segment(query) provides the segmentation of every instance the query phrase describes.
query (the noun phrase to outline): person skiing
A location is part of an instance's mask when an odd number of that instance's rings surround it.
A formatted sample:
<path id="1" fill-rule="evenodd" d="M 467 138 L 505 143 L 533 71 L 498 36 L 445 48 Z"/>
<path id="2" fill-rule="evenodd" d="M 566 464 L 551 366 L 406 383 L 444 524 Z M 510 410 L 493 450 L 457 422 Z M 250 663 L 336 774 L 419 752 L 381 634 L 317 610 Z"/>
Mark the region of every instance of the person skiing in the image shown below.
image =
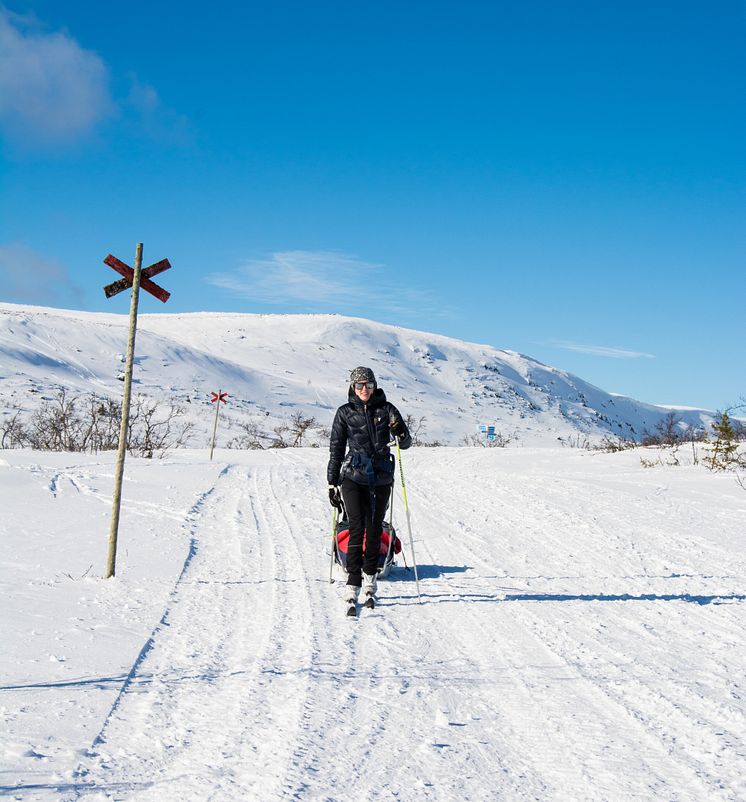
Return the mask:
<path id="1" fill-rule="evenodd" d="M 383 519 L 388 505 L 394 479 L 394 460 L 388 445 L 396 437 L 402 450 L 411 446 L 411 436 L 399 410 L 387 400 L 383 389 L 379 388 L 372 369 L 360 366 L 351 371 L 347 403 L 338 408 L 332 425 L 330 441 L 330 457 L 327 469 L 329 498 L 331 505 L 340 509 L 342 500 L 348 516 L 349 536 L 347 551 L 347 577 L 345 600 L 348 606 L 348 615 L 356 615 L 356 606 L 362 586 L 366 606 L 373 607 L 377 586 L 376 579 Z"/>

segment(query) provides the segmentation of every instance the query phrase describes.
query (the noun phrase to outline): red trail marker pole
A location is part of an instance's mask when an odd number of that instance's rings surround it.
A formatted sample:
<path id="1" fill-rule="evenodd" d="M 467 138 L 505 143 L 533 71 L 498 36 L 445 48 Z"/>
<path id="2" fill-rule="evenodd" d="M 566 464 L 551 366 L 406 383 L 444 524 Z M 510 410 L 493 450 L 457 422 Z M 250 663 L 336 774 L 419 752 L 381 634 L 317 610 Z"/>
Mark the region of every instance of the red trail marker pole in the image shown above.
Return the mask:
<path id="1" fill-rule="evenodd" d="M 216 403 L 216 410 L 213 429 L 210 453 L 210 460 L 212 460 L 216 439 L 216 435 L 220 403 L 227 403 L 226 399 L 228 394 L 223 392 L 219 388 L 218 393 L 211 392 L 212 397 L 211 399 L 211 403 Z"/>

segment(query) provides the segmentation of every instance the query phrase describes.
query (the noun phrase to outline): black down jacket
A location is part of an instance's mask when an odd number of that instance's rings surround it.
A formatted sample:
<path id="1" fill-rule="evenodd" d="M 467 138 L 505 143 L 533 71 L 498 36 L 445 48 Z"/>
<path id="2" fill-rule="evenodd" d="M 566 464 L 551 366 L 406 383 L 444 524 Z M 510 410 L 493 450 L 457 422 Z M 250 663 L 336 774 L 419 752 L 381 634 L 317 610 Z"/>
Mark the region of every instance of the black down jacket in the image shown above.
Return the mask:
<path id="1" fill-rule="evenodd" d="M 365 405 L 350 387 L 348 403 L 338 408 L 332 426 L 330 442 L 330 458 L 327 470 L 327 480 L 330 485 L 339 485 L 346 477 L 361 484 L 369 484 L 369 458 L 372 458 L 372 467 L 375 474 L 375 485 L 393 484 L 394 475 L 394 460 L 390 453 L 389 444 L 394 438 L 390 431 L 390 421 L 397 420 L 404 431 L 399 440 L 400 448 L 405 449 L 411 445 L 411 436 L 398 409 L 387 401 L 383 390 L 378 387 Z M 348 446 L 350 451 L 345 455 Z"/>

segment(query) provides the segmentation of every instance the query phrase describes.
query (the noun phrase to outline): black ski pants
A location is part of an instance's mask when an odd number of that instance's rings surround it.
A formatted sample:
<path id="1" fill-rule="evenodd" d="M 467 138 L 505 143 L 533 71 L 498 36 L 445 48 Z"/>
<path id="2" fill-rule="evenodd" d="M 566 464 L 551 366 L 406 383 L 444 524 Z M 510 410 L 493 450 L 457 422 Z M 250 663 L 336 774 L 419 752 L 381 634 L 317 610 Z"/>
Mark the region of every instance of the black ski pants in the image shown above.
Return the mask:
<path id="1" fill-rule="evenodd" d="M 373 516 L 371 493 L 368 485 L 359 484 L 349 479 L 344 479 L 341 486 L 341 491 L 349 522 L 349 537 L 347 551 L 347 584 L 360 587 L 362 583 L 361 571 L 369 575 L 377 573 L 382 528 L 382 524 L 387 508 L 391 492 L 391 485 L 384 485 L 375 487 L 375 510 Z M 363 539 L 365 533 L 365 551 L 363 555 Z"/>

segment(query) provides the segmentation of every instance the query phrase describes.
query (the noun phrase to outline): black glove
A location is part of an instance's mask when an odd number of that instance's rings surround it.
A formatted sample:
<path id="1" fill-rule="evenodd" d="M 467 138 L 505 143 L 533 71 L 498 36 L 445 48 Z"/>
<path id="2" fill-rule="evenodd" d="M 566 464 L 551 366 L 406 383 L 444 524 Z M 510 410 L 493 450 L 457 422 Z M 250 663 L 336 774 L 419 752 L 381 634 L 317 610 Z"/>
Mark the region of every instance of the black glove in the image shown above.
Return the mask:
<path id="1" fill-rule="evenodd" d="M 340 510 L 342 506 L 342 501 L 340 491 L 338 487 L 334 485 L 328 485 L 329 498 L 330 504 Z"/>
<path id="2" fill-rule="evenodd" d="M 405 432 L 405 428 L 403 422 L 397 419 L 392 417 L 390 421 L 390 430 L 391 434 L 395 437 L 402 437 Z"/>

